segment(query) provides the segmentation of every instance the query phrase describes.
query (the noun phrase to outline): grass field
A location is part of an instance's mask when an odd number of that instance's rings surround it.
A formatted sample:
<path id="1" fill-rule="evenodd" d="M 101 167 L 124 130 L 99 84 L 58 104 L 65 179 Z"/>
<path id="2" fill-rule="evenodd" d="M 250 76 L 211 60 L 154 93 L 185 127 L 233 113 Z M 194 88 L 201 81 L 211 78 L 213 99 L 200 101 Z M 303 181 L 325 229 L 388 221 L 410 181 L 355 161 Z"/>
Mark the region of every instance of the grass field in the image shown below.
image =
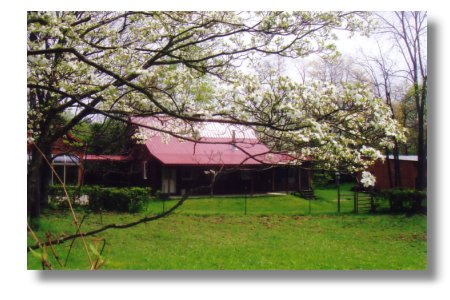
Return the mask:
<path id="1" fill-rule="evenodd" d="M 383 215 L 353 214 L 348 213 L 336 214 L 335 190 L 316 191 L 320 198 L 311 202 L 311 214 L 309 214 L 309 201 L 289 195 L 256 197 L 247 199 L 247 214 L 245 214 L 245 199 L 240 197 L 197 198 L 189 200 L 174 214 L 166 218 L 127 229 L 111 230 L 101 233 L 98 237 L 106 238 L 106 246 L 101 256 L 107 261 L 101 269 L 165 270 L 362 270 L 426 270 L 427 251 L 426 236 L 426 216 Z M 49 212 L 42 217 L 38 234 L 42 238 L 47 230 L 56 235 L 69 234 L 75 231 L 68 212 Z M 90 214 L 83 223 L 83 229 L 87 230 L 111 223 L 125 223 L 136 219 L 144 214 Z M 75 243 L 64 269 L 86 269 L 90 265 L 79 238 Z M 64 262 L 69 250 L 70 242 L 54 247 Z M 28 253 L 28 269 L 41 269 L 40 261 Z M 148 205 L 148 213 L 161 212 L 162 202 L 153 202 Z M 342 202 L 342 212 L 351 211 L 352 202 L 348 200 Z M 166 209 L 172 205 L 172 200 L 164 203 Z M 52 257 L 51 264 L 56 268 L 60 268 Z M 29 245 L 34 242 L 28 237 Z"/>
<path id="2" fill-rule="evenodd" d="M 315 194 L 317 199 L 311 201 L 292 195 L 276 194 L 272 195 L 238 196 L 215 196 L 214 198 L 202 196 L 203 197 L 192 197 L 176 212 L 180 214 L 199 215 L 249 215 L 268 215 L 279 214 L 283 215 L 314 214 L 332 214 L 337 213 L 337 193 L 335 189 L 316 189 Z M 177 199 L 172 199 L 163 203 L 163 201 L 149 202 L 147 211 L 151 213 L 160 213 L 167 209 L 175 204 Z M 350 213 L 353 209 L 353 196 L 341 196 L 341 213 Z M 351 194 L 350 189 L 351 185 L 342 185 L 342 193 L 346 195 Z"/>

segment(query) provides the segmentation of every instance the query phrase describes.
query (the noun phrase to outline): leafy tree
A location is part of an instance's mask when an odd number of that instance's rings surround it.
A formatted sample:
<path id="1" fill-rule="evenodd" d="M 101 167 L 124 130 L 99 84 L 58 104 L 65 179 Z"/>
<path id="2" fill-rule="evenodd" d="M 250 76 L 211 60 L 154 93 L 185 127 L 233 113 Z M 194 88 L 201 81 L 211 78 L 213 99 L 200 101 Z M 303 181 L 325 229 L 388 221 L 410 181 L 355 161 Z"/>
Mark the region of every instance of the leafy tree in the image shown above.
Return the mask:
<path id="1" fill-rule="evenodd" d="M 27 63 L 28 67 L 28 122 L 29 140 L 34 146 L 28 170 L 28 215 L 32 218 L 39 218 L 42 189 L 48 182 L 41 176 L 45 164 L 43 156 L 50 156 L 51 144 L 92 114 L 100 114 L 113 119 L 126 122 L 131 114 L 159 115 L 163 114 L 192 124 L 189 130 L 175 126 L 171 127 L 141 126 L 143 135 L 148 128 L 173 137 L 196 140 L 195 125 L 197 121 L 206 121 L 249 125 L 257 129 L 262 139 L 274 150 L 291 152 L 297 164 L 308 156 L 322 162 L 325 168 L 349 169 L 353 171 L 363 168 L 380 154 L 375 145 L 389 145 L 389 137 L 402 134 L 386 107 L 369 93 L 365 87 L 357 84 L 336 88 L 332 85 L 321 83 L 304 86 L 273 73 L 262 75 L 247 74 L 240 67 L 245 60 L 272 55 L 297 58 L 315 53 L 331 55 L 334 51 L 332 29 L 339 28 L 353 31 L 367 28 L 367 14 L 347 12 L 247 12 L 243 13 L 225 12 L 28 12 L 28 29 Z M 74 115 L 62 126 L 54 126 L 58 116 L 70 110 Z"/>
<path id="2" fill-rule="evenodd" d="M 97 154 L 125 154 L 128 150 L 127 145 L 128 147 L 129 129 L 126 123 L 122 122 L 112 119 L 107 119 L 102 123 L 92 123 L 90 128 L 91 134 L 87 140 L 87 149 L 88 153 Z"/>
<path id="3" fill-rule="evenodd" d="M 406 93 L 403 99 L 397 104 L 395 108 L 397 117 L 401 125 L 408 130 L 407 138 L 403 146 L 403 153 L 407 155 L 410 154 L 417 154 L 418 134 L 419 129 L 417 108 L 415 103 L 414 94 L 414 88 L 410 87 Z M 426 111 L 427 109 L 425 105 L 424 128 L 426 132 L 427 129 L 427 122 Z M 426 142 L 426 136 L 425 138 L 425 144 Z M 419 88 L 422 89 L 421 85 Z"/>

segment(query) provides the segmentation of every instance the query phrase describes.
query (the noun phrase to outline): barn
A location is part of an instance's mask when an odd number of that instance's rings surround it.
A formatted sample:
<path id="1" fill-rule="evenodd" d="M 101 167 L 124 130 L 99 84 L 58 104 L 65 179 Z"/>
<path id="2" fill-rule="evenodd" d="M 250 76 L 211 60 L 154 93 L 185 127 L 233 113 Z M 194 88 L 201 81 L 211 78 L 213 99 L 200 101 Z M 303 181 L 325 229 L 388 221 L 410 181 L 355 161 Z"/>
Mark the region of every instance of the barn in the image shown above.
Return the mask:
<path id="1" fill-rule="evenodd" d="M 383 161 L 379 160 L 375 162 L 375 164 L 369 167 L 368 171 L 372 173 L 376 178 L 375 188 L 381 190 L 388 189 L 392 188 L 391 183 L 390 177 L 389 173 L 394 175 L 394 158 L 392 155 L 388 157 L 390 158 Z M 416 187 L 417 174 L 417 169 L 418 159 L 416 155 L 399 155 L 401 186 L 402 188 L 415 189 Z"/>

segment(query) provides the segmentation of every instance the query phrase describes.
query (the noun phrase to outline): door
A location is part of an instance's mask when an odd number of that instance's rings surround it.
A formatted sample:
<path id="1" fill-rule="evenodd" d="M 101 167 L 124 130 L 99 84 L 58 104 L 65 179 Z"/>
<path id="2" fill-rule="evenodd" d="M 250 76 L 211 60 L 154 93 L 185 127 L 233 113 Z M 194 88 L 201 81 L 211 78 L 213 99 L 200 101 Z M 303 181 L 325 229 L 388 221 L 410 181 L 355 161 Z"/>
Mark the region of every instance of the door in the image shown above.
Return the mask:
<path id="1" fill-rule="evenodd" d="M 162 170 L 162 187 L 161 189 L 162 193 L 169 194 L 175 194 L 176 192 L 176 170 L 175 168 L 171 168 L 163 167 Z"/>

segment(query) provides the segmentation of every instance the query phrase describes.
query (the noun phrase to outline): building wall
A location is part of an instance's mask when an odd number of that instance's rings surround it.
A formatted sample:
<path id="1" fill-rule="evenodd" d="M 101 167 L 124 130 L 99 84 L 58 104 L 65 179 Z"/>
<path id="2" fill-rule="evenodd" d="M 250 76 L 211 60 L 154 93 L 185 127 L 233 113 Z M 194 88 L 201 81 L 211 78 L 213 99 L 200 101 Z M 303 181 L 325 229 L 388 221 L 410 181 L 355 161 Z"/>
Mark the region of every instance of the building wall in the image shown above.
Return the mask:
<path id="1" fill-rule="evenodd" d="M 75 165 L 69 163 L 65 166 L 62 164 L 56 164 L 52 162 L 52 166 L 58 175 L 57 177 L 48 167 L 48 171 L 50 175 L 50 184 L 54 184 L 58 185 L 61 184 L 58 177 L 66 184 L 71 185 L 82 185 L 84 177 L 84 168 L 83 164 L 79 163 Z M 51 153 L 53 157 L 58 156 L 68 155 L 76 158 L 77 161 L 81 161 L 85 153 L 85 146 L 76 138 L 69 133 L 67 135 L 57 140 L 52 144 Z M 33 154 L 33 144 L 27 143 L 27 152 L 30 160 L 32 155 L 42 155 L 37 151 L 34 152 L 37 154 Z"/>
<path id="2" fill-rule="evenodd" d="M 400 160 L 400 168 L 402 188 L 407 188 L 414 189 L 416 185 L 417 171 L 417 161 Z M 376 177 L 376 181 L 375 188 L 380 189 L 387 189 L 391 188 L 389 179 L 388 168 L 388 164 L 386 159 L 383 163 L 382 161 L 377 161 L 374 165 L 369 168 L 369 171 Z M 390 166 L 392 177 L 394 173 L 394 160 L 390 159 Z"/>
<path id="3" fill-rule="evenodd" d="M 307 172 L 297 167 L 284 167 L 264 168 L 255 166 L 251 168 L 249 167 L 244 170 L 225 169 L 217 176 L 212 190 L 208 188 L 198 191 L 194 194 L 251 194 L 286 191 L 298 191 L 301 186 L 304 190 L 309 183 L 305 178 L 309 178 Z M 154 192 L 159 191 L 165 193 L 167 192 L 167 187 L 162 186 L 168 182 L 161 179 L 164 172 L 169 173 L 175 170 L 176 175 L 176 189 L 175 194 L 182 194 L 194 187 L 203 186 L 208 186 L 211 182 L 213 176 L 210 172 L 211 169 L 218 170 L 219 168 L 196 166 L 164 166 L 155 160 L 149 160 L 148 175 L 148 184 Z M 304 182 L 302 183 L 302 177 Z"/>
<path id="4" fill-rule="evenodd" d="M 97 166 L 90 167 L 86 177 L 86 184 L 92 184 L 126 186 L 137 186 L 150 187 L 153 193 L 160 192 L 167 193 L 167 181 L 162 178 L 175 169 L 175 176 L 174 180 L 176 188 L 172 194 L 181 194 L 194 187 L 210 185 L 212 175 L 206 173 L 212 169 L 217 171 L 221 166 L 165 166 L 148 151 L 145 146 L 136 146 L 132 153 L 133 161 L 117 162 L 112 169 L 112 163 L 99 162 Z M 264 166 L 246 166 L 245 169 L 225 169 L 217 178 L 213 190 L 203 189 L 195 194 L 252 194 L 273 192 L 297 191 L 310 188 L 311 176 L 310 171 L 294 166 L 279 166 L 271 168 Z M 173 187 L 173 183 L 169 184 Z"/>

